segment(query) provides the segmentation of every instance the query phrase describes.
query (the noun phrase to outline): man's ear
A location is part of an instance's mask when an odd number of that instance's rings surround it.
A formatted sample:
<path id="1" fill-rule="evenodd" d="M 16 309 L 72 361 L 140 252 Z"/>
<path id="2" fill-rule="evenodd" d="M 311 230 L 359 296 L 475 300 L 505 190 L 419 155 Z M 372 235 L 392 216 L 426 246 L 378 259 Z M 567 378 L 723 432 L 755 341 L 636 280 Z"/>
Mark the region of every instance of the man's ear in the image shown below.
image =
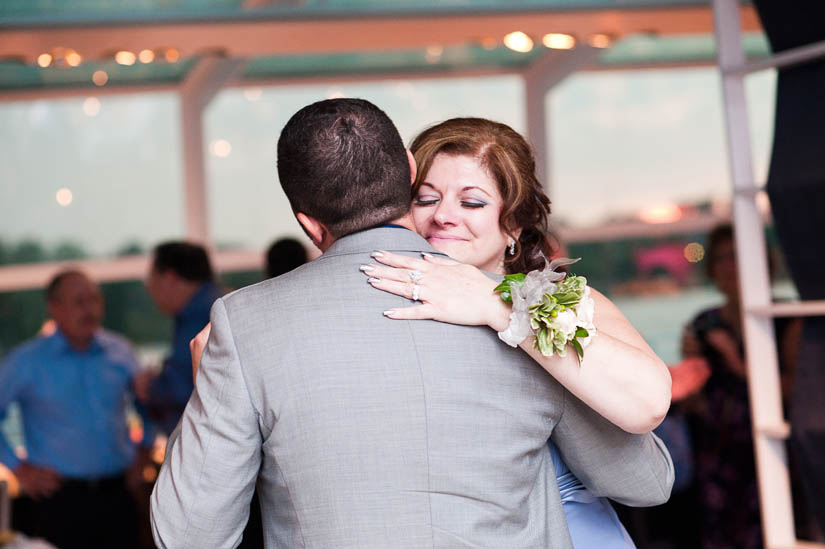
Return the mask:
<path id="1" fill-rule="evenodd" d="M 315 246 L 323 252 L 329 247 L 334 239 L 332 237 L 325 225 L 316 219 L 301 212 L 297 212 L 296 218 L 312 241 Z"/>
<path id="2" fill-rule="evenodd" d="M 413 155 L 409 149 L 405 149 L 407 156 L 410 168 L 411 180 L 411 185 L 414 184 L 416 178 L 417 172 L 417 164 Z"/>

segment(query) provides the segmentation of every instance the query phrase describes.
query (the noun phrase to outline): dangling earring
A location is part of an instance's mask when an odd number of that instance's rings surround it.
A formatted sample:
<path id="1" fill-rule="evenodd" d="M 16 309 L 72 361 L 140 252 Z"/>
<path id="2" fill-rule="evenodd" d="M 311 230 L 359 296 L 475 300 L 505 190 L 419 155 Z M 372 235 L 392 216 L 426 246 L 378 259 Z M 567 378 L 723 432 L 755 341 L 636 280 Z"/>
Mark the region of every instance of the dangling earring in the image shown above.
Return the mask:
<path id="1" fill-rule="evenodd" d="M 516 243 L 514 239 L 510 238 L 509 237 L 508 247 L 509 253 L 512 257 L 513 256 L 515 255 L 515 251 Z"/>

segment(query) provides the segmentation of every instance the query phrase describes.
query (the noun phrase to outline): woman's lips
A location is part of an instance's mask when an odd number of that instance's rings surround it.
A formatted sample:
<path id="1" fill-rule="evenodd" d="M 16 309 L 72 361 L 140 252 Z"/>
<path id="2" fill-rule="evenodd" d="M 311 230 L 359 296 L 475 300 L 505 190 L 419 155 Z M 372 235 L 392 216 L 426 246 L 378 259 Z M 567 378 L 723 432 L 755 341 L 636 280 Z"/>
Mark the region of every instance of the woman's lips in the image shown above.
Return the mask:
<path id="1" fill-rule="evenodd" d="M 429 236 L 428 236 L 427 240 L 433 240 L 454 241 L 466 241 L 467 239 L 456 236 L 443 234 L 434 234 Z"/>

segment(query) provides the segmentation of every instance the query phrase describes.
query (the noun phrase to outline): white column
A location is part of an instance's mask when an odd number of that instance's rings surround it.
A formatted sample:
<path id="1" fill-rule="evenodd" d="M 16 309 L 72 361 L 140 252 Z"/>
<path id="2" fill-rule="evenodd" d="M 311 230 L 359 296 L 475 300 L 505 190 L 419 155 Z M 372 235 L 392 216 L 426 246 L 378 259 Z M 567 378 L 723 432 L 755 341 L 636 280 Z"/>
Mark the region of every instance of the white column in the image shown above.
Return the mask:
<path id="1" fill-rule="evenodd" d="M 536 157 L 536 171 L 538 179 L 544 186 L 546 192 L 552 199 L 548 152 L 550 138 L 547 123 L 546 97 L 550 89 L 561 82 L 568 76 L 583 66 L 593 63 L 604 50 L 584 45 L 571 50 L 549 50 L 525 70 L 523 74 L 525 89 L 525 100 L 527 136 L 533 146 Z"/>
<path id="2" fill-rule="evenodd" d="M 203 112 L 222 86 L 241 72 L 246 65 L 246 61 L 212 56 L 201 59 L 185 78 L 180 90 L 181 120 L 181 134 L 183 142 L 184 168 L 184 191 L 186 230 L 185 235 L 187 239 L 204 245 L 211 249 L 211 240 L 209 230 L 209 217 L 206 182 L 203 125 Z"/>
<path id="3" fill-rule="evenodd" d="M 748 372 L 748 380 L 765 546 L 769 549 L 794 546 L 796 542 L 785 446 L 782 436 L 787 432 L 783 418 L 777 352 L 772 318 L 753 314 L 754 309 L 770 306 L 771 298 L 763 224 L 754 199 L 756 189 L 751 155 L 749 127 L 743 76 L 732 69 L 745 65 L 745 58 L 741 38 L 739 3 L 735 0 L 713 0 L 713 6 L 719 65 L 721 69 L 730 166 L 733 185 L 733 214 L 741 300 L 743 331 Z"/>

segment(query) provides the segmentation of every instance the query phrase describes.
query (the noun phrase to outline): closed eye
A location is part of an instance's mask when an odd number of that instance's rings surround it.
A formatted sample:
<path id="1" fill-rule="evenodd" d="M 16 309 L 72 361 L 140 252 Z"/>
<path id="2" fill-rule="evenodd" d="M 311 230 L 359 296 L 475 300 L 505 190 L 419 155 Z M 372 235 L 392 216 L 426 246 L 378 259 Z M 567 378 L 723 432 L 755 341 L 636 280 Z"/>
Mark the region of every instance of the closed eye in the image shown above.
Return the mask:
<path id="1" fill-rule="evenodd" d="M 467 201 L 462 201 L 461 203 L 463 207 L 473 209 L 477 209 L 485 207 L 487 204 L 483 202 Z"/>
<path id="2" fill-rule="evenodd" d="M 439 200 L 440 199 L 434 198 L 419 198 L 417 197 L 414 202 L 416 206 L 430 206 L 436 204 Z"/>

